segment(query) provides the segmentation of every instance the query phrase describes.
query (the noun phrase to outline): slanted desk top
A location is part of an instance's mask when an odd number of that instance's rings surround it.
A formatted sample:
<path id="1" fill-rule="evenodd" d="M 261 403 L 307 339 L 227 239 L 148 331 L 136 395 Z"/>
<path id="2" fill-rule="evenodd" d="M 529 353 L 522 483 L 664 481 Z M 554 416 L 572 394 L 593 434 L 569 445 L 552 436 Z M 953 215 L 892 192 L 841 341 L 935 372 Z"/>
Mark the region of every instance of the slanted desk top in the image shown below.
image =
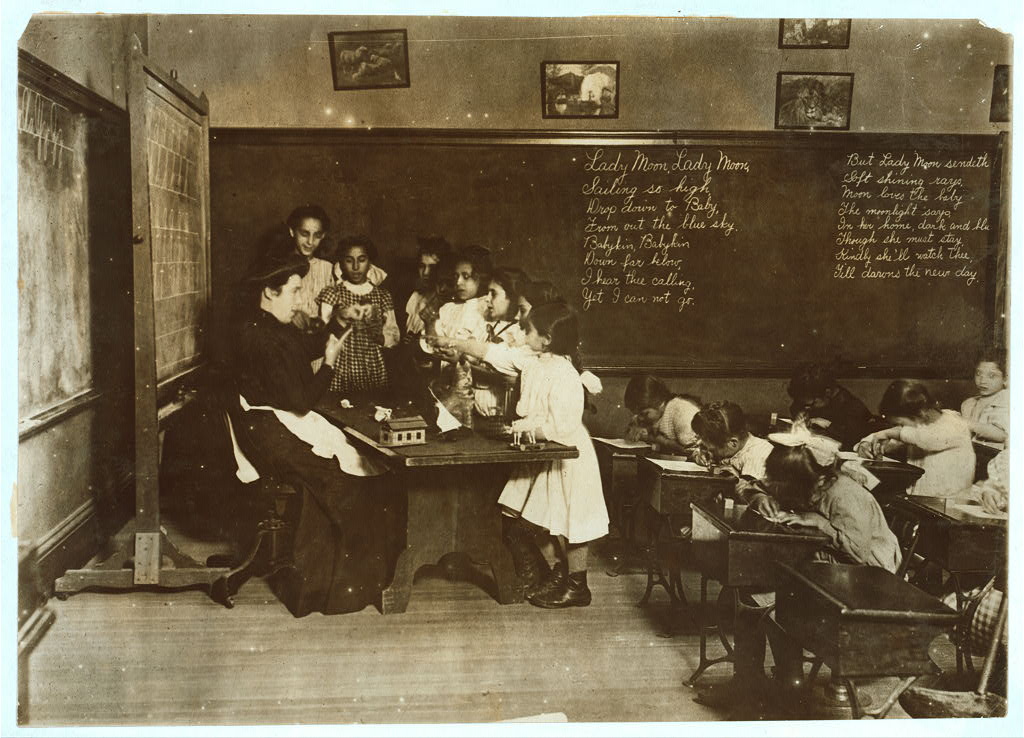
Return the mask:
<path id="1" fill-rule="evenodd" d="M 894 500 L 892 504 L 908 512 L 921 521 L 921 534 L 915 553 L 939 565 L 947 571 L 953 573 L 995 573 L 1000 567 L 1000 562 L 1005 562 L 1007 520 L 973 515 L 959 505 L 970 505 L 966 500 L 911 495 Z M 982 509 L 979 504 L 976 508 L 982 514 Z"/>
<path id="2" fill-rule="evenodd" d="M 370 447 L 386 458 L 388 464 L 394 467 L 418 467 L 530 462 L 579 457 L 577 448 L 552 442 L 544 442 L 540 449 L 523 451 L 510 448 L 506 440 L 485 437 L 475 432 L 453 441 L 442 440 L 435 429 L 427 429 L 427 444 L 393 447 L 381 445 L 378 439 L 380 423 L 373 418 L 374 407 L 368 404 L 349 408 L 340 408 L 338 395 L 329 392 L 315 407 L 316 411 L 341 426 L 349 437 L 362 445 Z"/>
<path id="3" fill-rule="evenodd" d="M 693 516 L 692 551 L 694 560 L 703 575 L 718 581 L 724 586 L 774 587 L 777 573 L 776 562 L 793 564 L 807 560 L 817 551 L 828 544 L 828 536 L 813 528 L 804 526 L 791 526 L 772 522 L 743 506 L 726 507 L 724 502 L 713 500 L 699 500 L 692 503 Z"/>

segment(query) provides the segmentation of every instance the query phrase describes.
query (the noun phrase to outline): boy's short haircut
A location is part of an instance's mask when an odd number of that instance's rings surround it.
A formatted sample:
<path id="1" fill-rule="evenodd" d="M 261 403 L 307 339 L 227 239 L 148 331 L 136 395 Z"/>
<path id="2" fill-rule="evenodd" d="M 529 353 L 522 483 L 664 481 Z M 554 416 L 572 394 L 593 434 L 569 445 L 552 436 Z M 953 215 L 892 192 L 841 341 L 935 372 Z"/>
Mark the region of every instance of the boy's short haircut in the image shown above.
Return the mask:
<path id="1" fill-rule="evenodd" d="M 692 429 L 702 440 L 716 446 L 724 446 L 732 437 L 743 438 L 748 434 L 747 424 L 744 412 L 737 404 L 727 401 L 709 403 L 699 410 L 691 422 Z"/>

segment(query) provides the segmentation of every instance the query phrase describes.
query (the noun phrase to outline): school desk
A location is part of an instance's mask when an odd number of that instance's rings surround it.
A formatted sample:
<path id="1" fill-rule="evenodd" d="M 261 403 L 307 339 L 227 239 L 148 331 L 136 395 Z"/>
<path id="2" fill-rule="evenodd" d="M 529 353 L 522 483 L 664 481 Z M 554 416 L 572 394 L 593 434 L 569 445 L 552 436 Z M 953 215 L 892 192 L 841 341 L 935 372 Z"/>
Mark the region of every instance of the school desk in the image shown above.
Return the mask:
<path id="1" fill-rule="evenodd" d="M 920 532 L 915 554 L 947 571 L 954 588 L 958 610 L 963 611 L 967 604 L 962 581 L 964 575 L 992 576 L 999 573 L 1006 562 L 1007 530 L 1007 518 L 987 516 L 980 505 L 962 499 L 944 498 L 911 495 L 893 501 L 892 505 L 920 521 Z M 957 638 L 957 659 L 958 671 L 964 664 L 969 669 L 973 668 L 968 639 Z"/>
<path id="2" fill-rule="evenodd" d="M 938 671 L 929 656 L 929 646 L 935 637 L 957 625 L 959 615 L 939 600 L 884 569 L 878 567 L 808 562 L 797 566 L 779 562 L 775 619 L 780 629 L 795 643 L 812 652 L 831 669 L 832 677 L 847 685 L 854 720 L 865 714 L 883 718 L 900 695 L 921 676 Z M 853 681 L 858 678 L 902 677 L 900 681 L 876 711 L 866 712 L 862 710 Z M 816 666 L 807 681 L 810 686 L 817 671 Z"/>
<path id="3" fill-rule="evenodd" d="M 389 614 L 405 612 L 410 598 L 414 575 L 422 565 L 440 563 L 485 563 L 490 566 L 497 600 L 503 604 L 521 602 L 524 588 L 515 574 L 510 553 L 502 542 L 500 515 L 496 502 L 512 464 L 578 457 L 578 449 L 551 442 L 542 443 L 538 450 L 522 451 L 509 448 L 508 441 L 472 433 L 456 441 L 442 441 L 434 430 L 428 430 L 426 444 L 390 447 L 379 444 L 379 423 L 373 419 L 373 405 L 340 408 L 338 396 L 330 392 L 315 409 L 342 427 L 349 438 L 384 461 L 407 496 L 405 545 L 398 556 L 392 581 L 382 594 L 382 613 Z"/>
<path id="4" fill-rule="evenodd" d="M 725 636 L 721 617 L 725 614 L 722 607 L 717 607 L 718 622 L 708 624 L 707 582 L 717 580 L 722 588 L 719 600 L 727 591 L 735 597 L 735 588 L 747 587 L 762 591 L 775 590 L 777 574 L 776 562 L 796 563 L 808 560 L 818 550 L 828 544 L 828 537 L 816 529 L 803 526 L 792 526 L 771 522 L 743 505 L 728 506 L 723 500 L 699 500 L 691 503 L 692 519 L 691 559 L 701 574 L 700 660 L 697 668 L 685 682 L 689 687 L 712 665 L 732 660 L 732 647 Z M 707 637 L 712 634 L 717 635 L 726 651 L 724 656 L 714 659 L 707 658 Z"/>
<path id="5" fill-rule="evenodd" d="M 863 466 L 879 479 L 879 484 L 871 492 L 881 502 L 899 496 L 907 495 L 908 491 L 924 473 L 923 468 L 901 461 L 886 459 L 882 460 L 860 459 Z"/>
<path id="6" fill-rule="evenodd" d="M 623 539 L 630 540 L 634 535 L 634 513 L 637 496 L 638 462 L 641 457 L 654 451 L 652 445 L 646 442 L 633 442 L 622 439 L 594 437 L 593 443 L 598 460 L 606 504 L 614 525 Z"/>
<path id="7" fill-rule="evenodd" d="M 646 605 L 655 586 L 661 585 L 669 595 L 672 605 L 676 606 L 687 603 L 681 581 L 681 569 L 685 546 L 689 538 L 692 519 L 690 503 L 729 494 L 735 489 L 736 478 L 730 475 L 713 474 L 703 467 L 685 461 L 660 458 L 641 458 L 638 462 L 638 485 L 640 498 L 651 520 L 645 527 L 647 532 L 647 587 L 639 604 Z"/>

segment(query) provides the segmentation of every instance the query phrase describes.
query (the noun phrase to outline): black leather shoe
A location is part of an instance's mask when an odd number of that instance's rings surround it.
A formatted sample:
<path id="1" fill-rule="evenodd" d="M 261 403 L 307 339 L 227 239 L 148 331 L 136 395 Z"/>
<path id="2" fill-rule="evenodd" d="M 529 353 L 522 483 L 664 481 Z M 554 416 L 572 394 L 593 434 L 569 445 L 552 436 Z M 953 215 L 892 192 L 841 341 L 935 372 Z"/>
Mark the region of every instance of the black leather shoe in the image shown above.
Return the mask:
<path id="1" fill-rule="evenodd" d="M 556 609 L 570 607 L 584 607 L 591 604 L 592 596 L 587 584 L 587 577 L 586 572 L 578 572 L 570 575 L 565 579 L 563 587 L 547 589 L 537 594 L 528 597 L 528 601 L 536 606 L 548 609 Z"/>
<path id="2" fill-rule="evenodd" d="M 538 596 L 542 594 L 546 595 L 552 591 L 561 591 L 566 585 L 567 574 L 562 566 L 556 562 L 555 566 L 547 569 L 547 571 L 538 582 L 527 587 L 524 594 L 528 598 Z M 547 568 L 546 561 L 543 566 Z"/>

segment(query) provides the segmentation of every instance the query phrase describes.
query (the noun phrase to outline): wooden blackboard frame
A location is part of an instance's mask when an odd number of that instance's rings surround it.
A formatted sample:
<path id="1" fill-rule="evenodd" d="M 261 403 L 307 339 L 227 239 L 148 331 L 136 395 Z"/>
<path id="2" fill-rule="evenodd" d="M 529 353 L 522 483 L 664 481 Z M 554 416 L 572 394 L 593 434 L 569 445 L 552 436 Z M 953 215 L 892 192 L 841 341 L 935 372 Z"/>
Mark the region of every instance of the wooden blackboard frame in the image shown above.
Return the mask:
<path id="1" fill-rule="evenodd" d="M 1006 281 L 1006 272 L 996 272 L 1005 262 L 1006 243 L 1001 226 L 1010 203 L 1004 202 L 1002 183 L 1007 134 L 915 133 L 826 131 L 695 131 L 679 130 L 647 131 L 597 131 L 421 129 L 376 128 L 370 129 L 297 129 L 211 128 L 211 147 L 255 145 L 269 146 L 354 145 L 399 147 L 405 145 L 467 146 L 618 146 L 673 145 L 682 147 L 719 145 L 780 149 L 792 147 L 828 150 L 866 145 L 904 147 L 925 142 L 934 149 L 953 151 L 968 145 L 992 150 L 993 159 L 989 192 L 989 233 L 984 256 L 987 278 L 984 297 L 985 322 L 992 330 L 983 340 L 1004 344 L 1005 318 L 997 283 Z M 683 377 L 715 376 L 720 377 L 780 378 L 791 376 L 796 363 L 701 363 L 624 361 L 619 357 L 601 355 L 587 358 L 587 367 L 606 375 L 629 375 L 644 372 Z M 850 362 L 839 367 L 843 377 L 886 378 L 900 376 L 935 378 L 962 374 L 962 368 L 919 364 L 881 365 Z"/>

